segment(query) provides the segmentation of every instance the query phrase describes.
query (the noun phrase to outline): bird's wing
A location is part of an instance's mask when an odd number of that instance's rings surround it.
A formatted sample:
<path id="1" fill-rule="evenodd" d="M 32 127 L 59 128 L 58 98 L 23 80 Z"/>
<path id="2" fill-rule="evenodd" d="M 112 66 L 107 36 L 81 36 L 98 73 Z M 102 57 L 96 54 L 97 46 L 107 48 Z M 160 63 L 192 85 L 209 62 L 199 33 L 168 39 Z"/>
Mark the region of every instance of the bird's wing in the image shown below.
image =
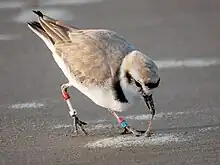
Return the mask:
<path id="1" fill-rule="evenodd" d="M 123 59 L 128 53 L 134 49 L 134 48 L 121 37 L 115 34 L 115 32 L 107 30 L 93 30 L 75 30 L 69 33 L 70 41 L 55 44 L 56 52 L 61 55 L 65 63 L 69 68 L 72 75 L 78 80 L 82 83 L 88 85 L 103 85 L 115 75 L 117 70 L 120 66 Z"/>

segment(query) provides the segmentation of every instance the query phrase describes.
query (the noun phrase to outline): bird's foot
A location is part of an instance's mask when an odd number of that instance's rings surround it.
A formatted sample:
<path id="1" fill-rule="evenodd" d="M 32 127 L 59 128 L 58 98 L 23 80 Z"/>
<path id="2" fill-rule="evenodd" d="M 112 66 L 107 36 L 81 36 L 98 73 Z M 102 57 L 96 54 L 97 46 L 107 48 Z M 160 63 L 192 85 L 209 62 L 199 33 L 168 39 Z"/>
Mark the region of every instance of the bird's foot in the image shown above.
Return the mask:
<path id="1" fill-rule="evenodd" d="M 84 133 L 85 135 L 89 135 L 88 134 L 84 128 L 83 126 L 88 124 L 87 123 L 80 120 L 78 116 L 77 115 L 73 115 L 71 116 L 73 119 L 73 132 L 76 133 L 77 136 L 79 134 L 78 127 L 79 126 Z"/>
<path id="2" fill-rule="evenodd" d="M 140 130 L 136 130 L 132 128 L 131 129 L 128 125 L 128 127 L 125 127 L 123 132 L 121 132 L 121 135 L 130 134 L 132 134 L 136 136 L 137 137 L 143 136 L 147 137 L 151 137 L 152 134 L 154 134 L 150 131 Z"/>
<path id="3" fill-rule="evenodd" d="M 135 129 L 131 128 L 125 120 L 124 118 L 120 117 L 119 116 L 118 122 L 121 127 L 125 129 L 123 130 L 125 131 L 121 132 L 121 135 L 130 134 L 132 134 L 138 137 L 141 136 L 141 132 L 136 131 Z"/>
<path id="4" fill-rule="evenodd" d="M 147 137 L 151 137 L 151 136 L 153 133 L 149 130 L 148 130 L 143 134 Z"/>
<path id="5" fill-rule="evenodd" d="M 139 137 L 143 135 L 143 132 L 142 131 L 138 131 L 128 126 L 129 127 L 125 127 L 123 132 L 121 134 L 123 135 L 128 134 L 132 134 L 137 137 Z"/>

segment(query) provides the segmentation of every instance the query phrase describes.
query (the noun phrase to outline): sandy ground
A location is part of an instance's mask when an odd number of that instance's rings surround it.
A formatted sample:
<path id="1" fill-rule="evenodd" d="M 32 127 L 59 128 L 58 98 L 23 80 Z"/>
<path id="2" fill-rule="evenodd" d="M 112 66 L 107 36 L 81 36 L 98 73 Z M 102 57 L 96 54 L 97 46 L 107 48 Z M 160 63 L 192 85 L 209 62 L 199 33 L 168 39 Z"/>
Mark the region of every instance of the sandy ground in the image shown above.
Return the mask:
<path id="1" fill-rule="evenodd" d="M 52 0 L 48 4 L 42 3 L 24 6 L 21 1 L 0 1 L 0 18 L 1 22 L 0 29 L 0 92 L 0 165 L 47 165 L 51 164 L 74 165 L 157 165 L 220 165 L 220 92 L 219 88 L 220 80 L 219 72 L 220 68 L 219 62 L 220 58 L 220 2 L 212 0 L 208 1 L 202 0 L 134 0 L 107 0 L 85 4 L 72 4 L 65 0 L 65 4 L 54 5 Z M 76 138 L 71 132 L 71 119 L 68 115 L 67 105 L 62 99 L 59 86 L 67 81 L 52 58 L 51 54 L 42 41 L 30 31 L 25 23 L 28 20 L 37 18 L 31 13 L 31 8 L 36 6 L 47 14 L 65 21 L 79 27 L 113 29 L 155 60 L 160 67 L 161 84 L 154 94 L 157 109 L 153 127 L 154 133 L 151 138 L 141 137 L 137 138 L 129 135 L 123 136 L 119 135 L 120 131 L 114 119 L 107 110 L 97 106 L 74 88 L 69 89 L 74 107 L 78 110 L 81 119 L 88 122 L 86 129 L 90 132 L 87 137 L 82 134 Z M 131 125 L 136 128 L 145 129 L 149 116 L 143 102 L 134 108 L 120 114 L 126 117 Z"/>

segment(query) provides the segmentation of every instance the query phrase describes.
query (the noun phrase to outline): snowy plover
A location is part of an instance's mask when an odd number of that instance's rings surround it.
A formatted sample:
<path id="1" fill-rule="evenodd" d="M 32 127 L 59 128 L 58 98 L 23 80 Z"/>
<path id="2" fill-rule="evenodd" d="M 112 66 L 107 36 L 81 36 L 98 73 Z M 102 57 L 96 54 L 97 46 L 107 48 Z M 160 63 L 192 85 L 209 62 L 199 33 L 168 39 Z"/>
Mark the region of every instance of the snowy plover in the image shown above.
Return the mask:
<path id="1" fill-rule="evenodd" d="M 63 84 L 61 87 L 62 94 L 67 103 L 70 110 L 70 115 L 75 119 L 74 126 L 76 131 L 78 130 L 77 125 L 81 126 L 85 124 L 77 116 L 77 111 L 72 106 L 70 102 L 70 97 L 66 89 L 71 86 L 76 88 L 89 98 L 96 104 L 109 110 L 116 118 L 120 126 L 124 129 L 124 133 L 130 132 L 139 136 L 139 132 L 129 126 L 123 117 L 119 117 L 116 113 L 125 110 L 139 100 L 143 99 L 148 107 L 152 116 L 148 125 L 147 131 L 144 133 L 148 136 L 150 136 L 151 132 L 152 121 L 155 114 L 155 109 L 152 94 L 153 89 L 157 88 L 160 82 L 160 77 L 158 73 L 158 68 L 152 59 L 145 54 L 138 50 L 132 45 L 126 41 L 123 37 L 118 35 L 113 31 L 105 29 L 81 29 L 65 24 L 59 20 L 56 20 L 45 15 L 39 11 L 32 11 L 38 15 L 38 21 L 28 22 L 28 27 L 43 40 L 52 53 L 54 59 L 68 80 L 68 83 Z"/>

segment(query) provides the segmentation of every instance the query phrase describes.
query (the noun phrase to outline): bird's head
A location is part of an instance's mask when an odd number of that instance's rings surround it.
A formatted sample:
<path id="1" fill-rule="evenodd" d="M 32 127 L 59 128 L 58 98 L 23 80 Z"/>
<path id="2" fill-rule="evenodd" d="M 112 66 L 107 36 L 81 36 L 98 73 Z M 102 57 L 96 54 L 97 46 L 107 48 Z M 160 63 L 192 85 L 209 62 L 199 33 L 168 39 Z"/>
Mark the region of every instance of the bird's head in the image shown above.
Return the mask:
<path id="1" fill-rule="evenodd" d="M 146 55 L 138 51 L 133 51 L 127 55 L 124 59 L 122 63 L 120 73 L 121 73 L 120 78 L 122 83 L 122 87 L 125 89 L 131 90 L 134 92 L 138 92 L 144 99 L 147 105 L 151 110 L 154 109 L 152 94 L 153 90 L 159 86 L 160 80 L 158 69 L 157 65 L 153 62 L 153 60 Z"/>

